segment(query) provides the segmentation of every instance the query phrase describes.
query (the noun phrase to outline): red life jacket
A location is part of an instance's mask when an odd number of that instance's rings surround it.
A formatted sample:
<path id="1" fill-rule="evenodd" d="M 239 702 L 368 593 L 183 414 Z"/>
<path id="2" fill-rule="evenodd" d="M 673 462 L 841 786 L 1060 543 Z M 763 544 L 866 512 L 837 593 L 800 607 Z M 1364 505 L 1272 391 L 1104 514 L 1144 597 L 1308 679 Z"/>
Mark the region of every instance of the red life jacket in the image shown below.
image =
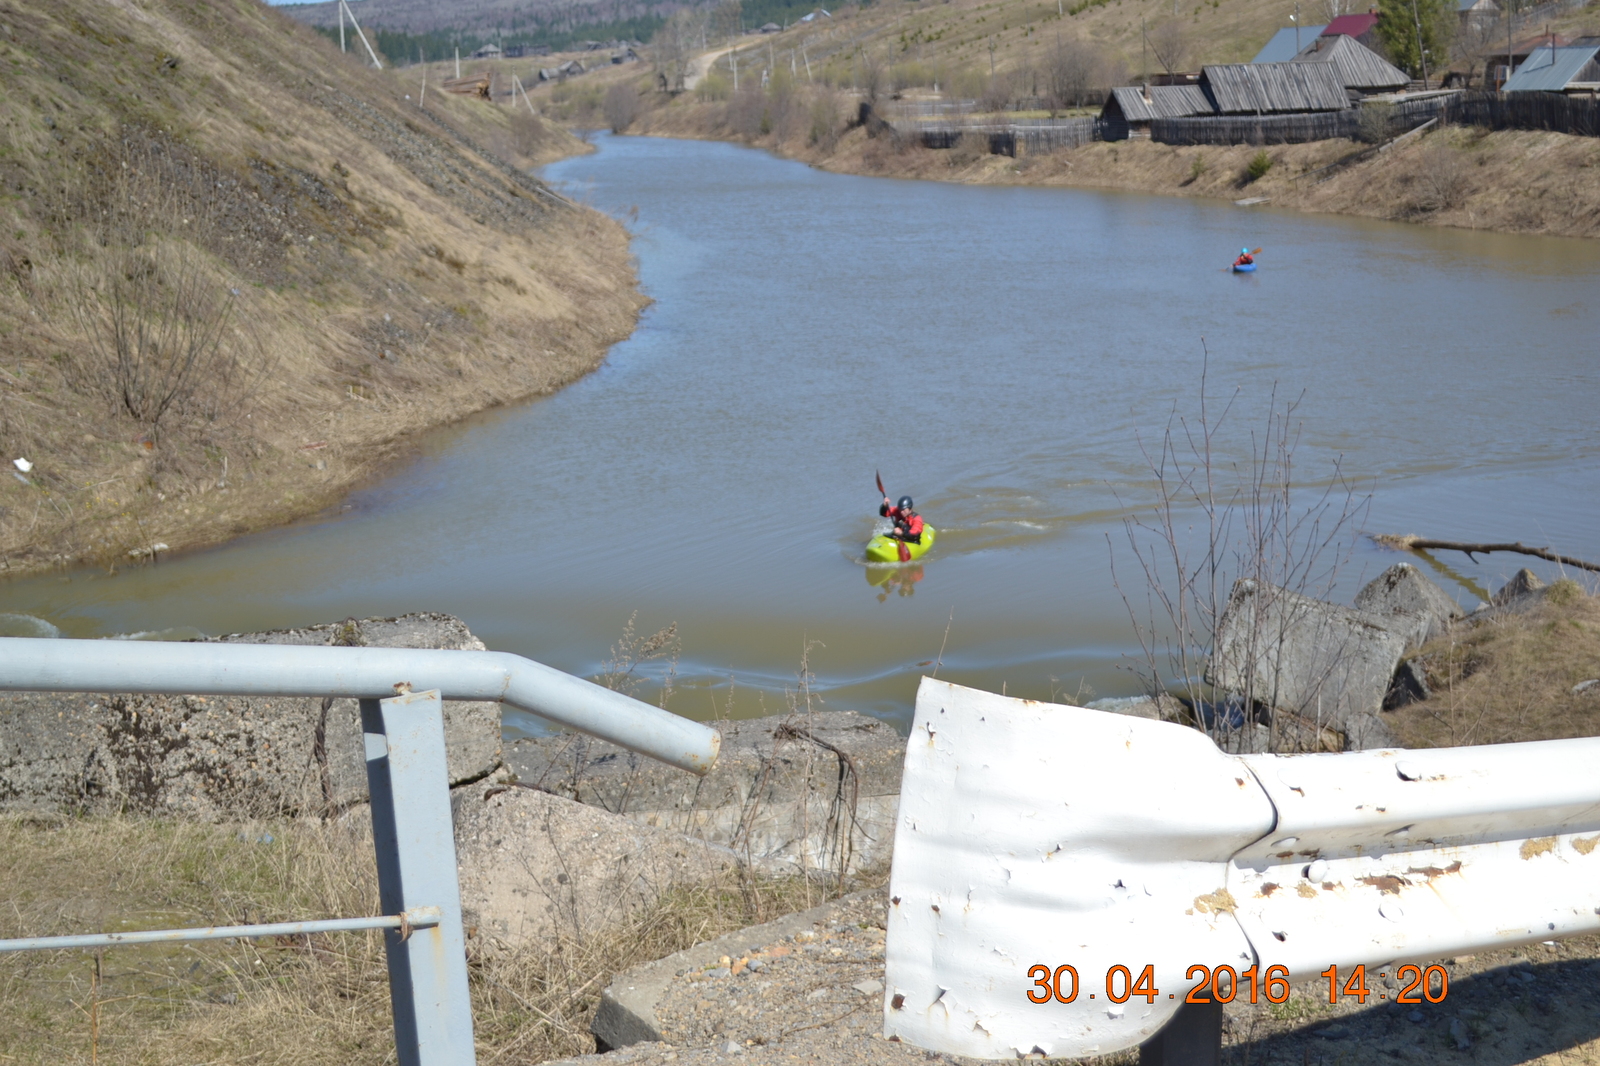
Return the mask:
<path id="1" fill-rule="evenodd" d="M 884 515 L 892 520 L 898 528 L 902 529 L 905 536 L 915 538 L 920 537 L 924 527 L 923 517 L 914 511 L 903 511 L 897 507 L 891 506 L 882 511 Z"/>

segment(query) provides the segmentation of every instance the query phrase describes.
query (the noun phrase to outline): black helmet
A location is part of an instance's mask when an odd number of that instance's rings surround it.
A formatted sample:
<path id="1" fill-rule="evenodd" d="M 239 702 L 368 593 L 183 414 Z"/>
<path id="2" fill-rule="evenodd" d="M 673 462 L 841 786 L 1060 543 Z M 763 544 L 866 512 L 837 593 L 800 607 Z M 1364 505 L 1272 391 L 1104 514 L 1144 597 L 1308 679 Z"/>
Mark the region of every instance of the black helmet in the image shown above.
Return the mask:
<path id="1" fill-rule="evenodd" d="M 903 496 L 898 500 L 897 507 L 902 512 L 913 510 L 913 499 L 909 496 Z"/>

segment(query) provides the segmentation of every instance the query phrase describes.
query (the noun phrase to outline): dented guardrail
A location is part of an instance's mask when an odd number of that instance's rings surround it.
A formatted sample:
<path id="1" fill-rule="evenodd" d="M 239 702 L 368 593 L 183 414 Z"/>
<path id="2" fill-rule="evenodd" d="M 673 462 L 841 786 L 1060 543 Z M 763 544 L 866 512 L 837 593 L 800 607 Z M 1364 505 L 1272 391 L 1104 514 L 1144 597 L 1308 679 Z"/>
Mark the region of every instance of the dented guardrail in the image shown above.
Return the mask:
<path id="1" fill-rule="evenodd" d="M 884 1012 L 886 1034 L 929 1049 L 981 1058 L 1107 1054 L 1153 1037 L 1178 1011 L 1190 989 L 1220 973 L 1257 988 L 1350 967 L 1416 962 L 1600 931 L 1600 738 L 1415 751 L 1392 749 L 1333 754 L 1229 756 L 1194 729 L 1167 723 L 1008 698 L 924 678 L 907 751 L 894 850 Z"/>

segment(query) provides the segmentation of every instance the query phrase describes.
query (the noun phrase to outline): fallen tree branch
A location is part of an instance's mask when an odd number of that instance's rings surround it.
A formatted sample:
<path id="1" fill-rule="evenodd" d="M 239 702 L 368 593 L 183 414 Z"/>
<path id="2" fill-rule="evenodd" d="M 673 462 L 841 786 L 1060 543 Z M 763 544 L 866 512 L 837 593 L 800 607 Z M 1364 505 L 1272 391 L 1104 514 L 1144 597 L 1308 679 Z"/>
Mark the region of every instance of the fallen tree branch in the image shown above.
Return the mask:
<path id="1" fill-rule="evenodd" d="M 1532 556 L 1595 572 L 1600 572 L 1600 565 L 1557 554 L 1546 548 L 1526 546 L 1519 542 L 1511 543 L 1474 543 L 1427 539 L 1409 535 L 1374 534 L 1373 538 L 1376 543 L 1388 548 L 1411 551 L 1432 550 L 1447 550 L 1464 552 L 1471 558 L 1480 553 L 1511 552 Z"/>

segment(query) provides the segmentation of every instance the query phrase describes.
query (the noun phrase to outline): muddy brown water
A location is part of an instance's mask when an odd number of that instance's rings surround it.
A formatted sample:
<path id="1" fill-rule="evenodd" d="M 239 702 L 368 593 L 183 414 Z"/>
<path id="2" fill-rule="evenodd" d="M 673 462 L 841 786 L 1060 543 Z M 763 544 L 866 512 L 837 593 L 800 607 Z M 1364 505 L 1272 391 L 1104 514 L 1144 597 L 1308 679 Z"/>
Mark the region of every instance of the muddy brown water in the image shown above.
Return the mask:
<path id="1" fill-rule="evenodd" d="M 1314 491 L 1335 463 L 1372 499 L 1361 529 L 1463 539 L 1537 541 L 1581 558 L 1600 558 L 1600 243 L 1470 233 L 1096 191 L 955 186 L 832 175 L 728 144 L 602 137 L 599 153 L 548 168 L 571 194 L 633 221 L 643 287 L 656 302 L 598 372 L 555 396 L 432 435 L 419 458 L 327 517 L 110 577 L 86 571 L 0 585 L 0 628 L 82 635 L 243 631 L 421 609 L 459 614 L 488 644 L 586 675 L 597 671 L 631 615 L 645 633 L 676 621 L 683 640 L 671 708 L 694 717 L 772 713 L 787 706 L 806 647 L 815 698 L 906 724 L 920 673 L 1036 698 L 1131 694 L 1135 642 L 1121 589 L 1142 606 L 1146 584 L 1127 548 L 1121 516 L 1156 499 L 1144 458 L 1173 407 L 1194 416 L 1205 341 L 1214 406 L 1236 397 L 1217 451 L 1219 468 L 1243 462 L 1272 397 L 1300 397 L 1295 473 Z M 919 567 L 869 569 L 860 554 L 876 517 L 875 468 L 893 494 L 910 493 L 940 536 Z M 1469 605 L 1528 560 L 1441 555 L 1432 574 Z M 1359 539 L 1337 581 L 1341 597 L 1400 557 Z M 1264 247 L 1257 274 L 1233 277 L 1225 268 L 1241 244 Z"/>

